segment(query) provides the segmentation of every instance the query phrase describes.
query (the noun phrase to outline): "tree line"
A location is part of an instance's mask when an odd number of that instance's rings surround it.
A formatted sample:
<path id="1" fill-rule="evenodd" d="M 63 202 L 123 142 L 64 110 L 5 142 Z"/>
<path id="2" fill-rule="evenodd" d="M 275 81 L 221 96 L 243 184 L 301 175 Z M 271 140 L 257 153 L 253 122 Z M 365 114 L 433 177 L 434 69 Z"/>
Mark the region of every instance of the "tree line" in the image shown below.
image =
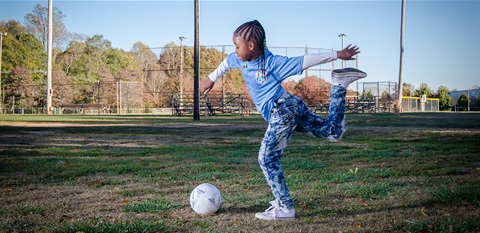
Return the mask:
<path id="1" fill-rule="evenodd" d="M 99 103 L 113 107 L 117 105 L 116 82 L 142 82 L 142 96 L 144 107 L 152 108 L 169 106 L 171 95 L 180 93 L 180 87 L 187 97 L 193 91 L 193 47 L 181 47 L 172 42 L 164 46 L 158 57 L 149 46 L 139 41 L 134 44 L 129 52 L 113 47 L 111 42 L 101 35 L 88 36 L 68 32 L 62 20 L 66 16 L 55 6 L 53 12 L 53 68 L 52 77 L 54 90 L 52 104 L 57 107 L 63 104 L 78 103 L 78 104 Z M 8 33 L 3 36 L 1 76 L 3 108 L 11 108 L 44 107 L 46 99 L 46 51 L 48 16 L 48 8 L 37 4 L 31 12 L 25 16 L 24 26 L 16 20 L 0 21 L 0 31 Z M 319 105 L 328 101 L 330 83 L 316 76 L 309 76 L 298 81 L 286 81 L 283 85 L 290 92 L 302 98 L 310 105 Z M 445 110 L 450 109 L 451 98 L 448 96 L 449 88 L 442 86 L 434 93 L 424 82 L 416 91 L 411 84 L 403 83 L 403 96 L 419 96 L 425 94 L 429 97 L 440 97 L 440 109 Z M 240 72 L 232 69 L 223 77 L 222 84 L 216 85 L 212 93 L 240 93 L 249 99 L 248 92 Z M 218 49 L 200 46 L 200 76 L 203 81 L 227 55 Z M 183 58 L 183 72 L 180 78 L 181 54 Z"/>

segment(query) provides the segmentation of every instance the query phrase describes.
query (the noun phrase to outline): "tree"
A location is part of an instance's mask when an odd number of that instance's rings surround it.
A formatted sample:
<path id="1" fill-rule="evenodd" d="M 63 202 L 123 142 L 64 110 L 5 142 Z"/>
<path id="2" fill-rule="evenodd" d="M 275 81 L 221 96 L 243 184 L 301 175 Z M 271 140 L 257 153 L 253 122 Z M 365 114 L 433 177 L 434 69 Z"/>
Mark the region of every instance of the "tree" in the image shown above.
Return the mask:
<path id="1" fill-rule="evenodd" d="M 101 80 L 101 82 L 97 83 L 97 88 L 99 84 L 100 89 L 98 94 L 100 99 L 97 100 L 99 104 L 103 104 L 106 108 L 107 107 L 117 106 L 117 81 L 110 71 L 107 67 L 102 67 L 98 72 L 99 80 Z"/>
<path id="2" fill-rule="evenodd" d="M 5 24 L 2 21 L 1 29 L 7 31 L 7 36 L 3 36 L 2 45 L 2 71 L 10 71 L 14 69 L 14 67 L 23 67 L 32 73 L 32 80 L 38 83 L 44 82 L 44 76 L 46 55 L 44 52 L 42 44 L 33 35 L 28 33 L 17 21 L 10 21 Z"/>
<path id="3" fill-rule="evenodd" d="M 439 109 L 442 111 L 450 111 L 451 109 L 451 107 L 452 97 L 448 95 L 449 91 L 449 89 L 448 88 L 444 86 L 440 86 L 437 91 L 437 96 L 439 99 Z"/>
<path id="4" fill-rule="evenodd" d="M 62 70 L 70 76 L 74 76 L 74 83 L 79 84 L 93 84 L 103 80 L 101 80 L 99 74 L 105 72 L 104 68 L 106 67 L 113 76 L 118 76 L 119 72 L 135 70 L 139 71 L 141 67 L 140 63 L 133 53 L 127 53 L 120 49 L 113 48 L 110 41 L 104 39 L 102 35 L 95 35 L 92 37 L 86 37 L 85 42 L 77 41 L 72 41 L 64 52 L 58 56 L 58 63 L 61 64 Z"/>
<path id="5" fill-rule="evenodd" d="M 134 58 L 143 66 L 141 66 L 142 70 L 148 70 L 157 63 L 156 55 L 153 52 L 148 46 L 141 42 L 136 42 L 133 46 L 131 51 L 130 51 L 133 56 L 134 54 Z"/>
<path id="6" fill-rule="evenodd" d="M 380 100 L 379 98 L 379 102 L 385 103 L 392 100 L 393 99 L 394 99 L 390 94 L 388 90 L 384 90 L 381 95 Z"/>
<path id="7" fill-rule="evenodd" d="M 286 80 L 282 82 L 282 85 L 285 90 L 290 93 L 294 95 L 296 95 L 295 90 L 295 86 L 299 83 L 294 80 Z"/>
<path id="8" fill-rule="evenodd" d="M 170 77 L 177 77 L 178 75 L 179 70 L 180 66 L 179 61 L 180 63 L 180 47 L 176 46 L 174 42 L 170 42 L 169 44 L 165 45 L 163 52 L 160 55 L 159 62 L 163 70 L 165 70 L 166 74 Z"/>
<path id="9" fill-rule="evenodd" d="M 407 83 L 403 83 L 402 94 L 402 96 L 410 96 L 414 95 L 414 86 L 411 84 Z"/>
<path id="10" fill-rule="evenodd" d="M 6 23 L 2 22 L 1 27 L 2 31 L 7 31 L 7 35 L 3 37 L 2 44 L 2 73 L 7 73 L 2 75 L 2 85 L 5 91 L 5 101 L 6 106 L 26 107 L 40 104 L 44 98 L 44 94 L 42 90 L 39 86 L 45 83 L 45 64 L 46 56 L 44 52 L 42 44 L 19 23 L 11 20 Z"/>
<path id="11" fill-rule="evenodd" d="M 136 42 L 133 46 L 130 52 L 141 66 L 143 72 L 144 86 L 144 107 L 162 107 L 163 104 L 162 93 L 165 92 L 164 87 L 168 79 L 165 71 L 161 70 L 161 67 L 157 60 L 156 56 L 150 48 L 146 45 L 141 42 Z"/>
<path id="12" fill-rule="evenodd" d="M 364 91 L 360 97 L 360 101 L 372 101 L 374 98 L 374 94 L 373 96 L 372 90 L 368 89 L 370 90 L 364 90 Z"/>
<path id="13" fill-rule="evenodd" d="M 79 66 L 81 67 L 79 75 L 80 77 L 84 77 L 86 82 L 94 83 L 98 80 L 97 73 L 101 65 L 104 65 L 104 60 L 102 59 L 102 55 L 111 48 L 111 42 L 104 39 L 102 35 L 97 34 L 92 37 L 87 38 L 85 42 L 86 46 L 82 57 L 79 62 Z"/>
<path id="14" fill-rule="evenodd" d="M 303 78 L 299 82 L 295 87 L 295 91 L 296 95 L 304 100 L 308 105 L 315 106 L 319 106 L 323 104 L 328 102 L 329 98 L 329 92 L 330 84 L 323 79 L 313 76 Z"/>
<path id="15" fill-rule="evenodd" d="M 73 103 L 74 93 L 71 78 L 67 76 L 64 72 L 58 71 L 54 71 L 52 75 L 52 82 L 53 90 L 54 92 L 52 96 L 52 100 L 53 106 L 61 106 L 62 104 L 66 104 Z"/>
<path id="16" fill-rule="evenodd" d="M 32 89 L 34 85 L 30 76 L 30 72 L 24 67 L 17 66 L 10 72 L 9 77 L 5 83 L 6 106 L 17 107 L 23 108 L 33 105 L 33 97 Z"/>
<path id="17" fill-rule="evenodd" d="M 25 24 L 28 31 L 34 35 L 37 39 L 41 41 L 45 49 L 47 48 L 48 36 L 48 7 L 44 7 L 37 3 L 34 7 L 33 11 L 25 16 Z M 65 17 L 63 14 L 57 7 L 53 7 L 53 47 L 61 49 L 68 39 L 69 34 L 65 26 L 61 20 Z"/>
<path id="18" fill-rule="evenodd" d="M 480 107 L 480 96 L 478 96 L 474 99 L 475 101 L 474 100 L 475 104 L 474 106 L 478 108 L 477 109 Z"/>
<path id="19" fill-rule="evenodd" d="M 144 102 L 145 106 L 150 107 L 161 107 L 164 100 L 162 97 L 162 94 L 167 93 L 167 90 L 163 89 L 168 80 L 168 77 L 164 71 L 160 70 L 160 66 L 157 64 L 153 64 L 149 70 L 144 71 L 143 76 L 144 74 Z"/>
<path id="20" fill-rule="evenodd" d="M 432 92 L 431 90 L 426 83 L 422 83 L 419 88 L 419 89 L 415 91 L 415 96 L 420 97 L 422 95 L 426 95 L 427 97 L 431 97 Z"/>
<path id="21" fill-rule="evenodd" d="M 463 93 L 459 98 L 457 101 L 457 105 L 455 106 L 462 108 L 468 108 L 469 104 L 469 98 L 467 94 L 465 93 Z"/>
<path id="22" fill-rule="evenodd" d="M 85 40 L 85 36 L 74 33 L 72 36 L 70 41 L 65 51 L 64 51 L 57 55 L 56 59 L 56 63 L 65 74 L 70 74 L 70 72 L 71 68 L 76 66 L 79 64 L 77 64 L 80 60 L 85 51 L 86 45 L 84 41 Z"/>
<path id="23" fill-rule="evenodd" d="M 6 22 L 1 21 L 0 26 L 1 31 L 5 31 L 12 35 L 14 37 L 23 34 L 28 34 L 29 32 L 21 23 L 15 20 L 10 20 Z"/>
<path id="24" fill-rule="evenodd" d="M 127 53 L 122 50 L 114 48 L 108 48 L 104 53 L 102 57 L 102 59 L 107 67 L 109 67 L 110 71 L 112 74 L 116 74 L 121 71 L 125 70 L 129 71 L 130 70 L 135 70 L 140 71 L 141 65 L 134 57 L 132 54 Z"/>

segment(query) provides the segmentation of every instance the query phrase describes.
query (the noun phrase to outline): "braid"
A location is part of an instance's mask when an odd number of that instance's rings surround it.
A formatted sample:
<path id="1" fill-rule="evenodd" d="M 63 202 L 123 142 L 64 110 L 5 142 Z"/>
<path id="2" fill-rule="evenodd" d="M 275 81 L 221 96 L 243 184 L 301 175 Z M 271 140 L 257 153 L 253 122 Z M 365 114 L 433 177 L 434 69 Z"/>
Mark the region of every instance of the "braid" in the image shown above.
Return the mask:
<path id="1" fill-rule="evenodd" d="M 266 35 L 264 29 L 258 20 L 254 20 L 253 21 L 247 22 L 243 24 L 236 29 L 234 33 L 237 37 L 238 36 L 247 41 L 252 42 L 262 50 L 266 49 Z"/>
<path id="2" fill-rule="evenodd" d="M 253 42 L 257 47 L 261 49 L 262 52 L 261 67 L 258 68 L 257 77 L 263 80 L 264 83 L 266 76 L 265 53 L 266 48 L 267 50 L 266 38 L 266 34 L 264 29 L 260 22 L 256 20 L 252 20 L 254 21 L 247 22 L 241 25 L 235 30 L 234 35 L 239 37 L 249 42 Z"/>

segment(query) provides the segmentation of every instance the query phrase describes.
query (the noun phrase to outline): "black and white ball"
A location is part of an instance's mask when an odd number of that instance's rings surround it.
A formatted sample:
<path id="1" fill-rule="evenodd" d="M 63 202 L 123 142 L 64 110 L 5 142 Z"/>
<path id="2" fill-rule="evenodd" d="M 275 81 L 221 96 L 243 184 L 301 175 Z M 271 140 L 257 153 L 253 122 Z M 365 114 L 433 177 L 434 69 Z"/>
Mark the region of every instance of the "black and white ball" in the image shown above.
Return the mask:
<path id="1" fill-rule="evenodd" d="M 198 214 L 210 214 L 214 213 L 218 211 L 222 202 L 220 191 L 213 185 L 208 183 L 204 183 L 199 185 L 191 192 L 190 199 L 190 204 L 193 210 Z"/>

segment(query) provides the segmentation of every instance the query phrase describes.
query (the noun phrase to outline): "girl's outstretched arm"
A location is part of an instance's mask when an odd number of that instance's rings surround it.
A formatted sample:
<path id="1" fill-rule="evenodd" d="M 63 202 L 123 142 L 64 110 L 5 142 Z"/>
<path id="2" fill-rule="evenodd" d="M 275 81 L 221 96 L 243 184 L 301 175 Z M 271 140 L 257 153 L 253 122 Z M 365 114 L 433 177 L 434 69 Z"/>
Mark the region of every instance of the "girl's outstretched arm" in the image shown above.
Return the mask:
<path id="1" fill-rule="evenodd" d="M 208 79 L 204 81 L 201 87 L 201 94 L 206 94 L 213 88 L 216 81 L 221 77 L 229 70 L 232 68 L 228 65 L 227 59 L 224 59 L 221 63 L 208 77 Z"/>
<path id="2" fill-rule="evenodd" d="M 351 47 L 351 45 L 348 45 L 347 47 L 340 51 L 335 51 L 323 53 L 313 54 L 309 54 L 304 56 L 303 64 L 302 69 L 304 70 L 316 65 L 317 65 L 333 61 L 337 59 L 346 60 L 355 60 L 354 56 L 360 53 L 359 48 L 356 46 Z"/>
<path id="3" fill-rule="evenodd" d="M 330 52 L 314 54 L 310 54 L 304 55 L 303 59 L 303 63 L 302 68 L 304 70 L 314 66 L 317 65 L 333 61 L 337 59 L 337 51 L 334 51 Z"/>

